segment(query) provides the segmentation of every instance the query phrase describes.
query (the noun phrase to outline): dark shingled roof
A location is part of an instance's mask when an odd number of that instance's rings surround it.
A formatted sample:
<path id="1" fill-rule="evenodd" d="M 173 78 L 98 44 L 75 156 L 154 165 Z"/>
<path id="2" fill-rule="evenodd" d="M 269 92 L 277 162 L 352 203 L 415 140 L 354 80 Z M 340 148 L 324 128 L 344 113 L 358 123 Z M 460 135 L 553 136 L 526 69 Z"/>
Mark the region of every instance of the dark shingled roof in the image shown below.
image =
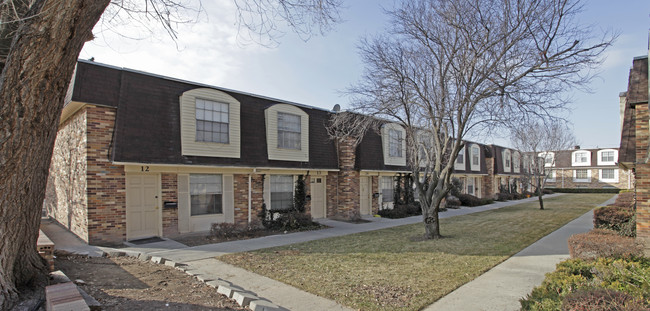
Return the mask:
<path id="1" fill-rule="evenodd" d="M 630 70 L 624 115 L 623 126 L 621 136 L 621 142 L 619 150 L 619 163 L 632 163 L 636 162 L 636 128 L 635 105 L 648 104 L 648 57 L 639 57 L 634 59 L 632 68 Z"/>
<path id="2" fill-rule="evenodd" d="M 72 99 L 76 101 L 113 107 L 117 107 L 116 126 L 111 154 L 113 161 L 143 163 L 210 165 L 221 166 L 303 168 L 310 169 L 337 169 L 337 156 L 334 144 L 328 137 L 324 125 L 330 113 L 324 110 L 201 84 L 88 62 L 80 61 L 77 68 L 77 73 Z M 241 102 L 241 158 L 226 158 L 191 156 L 181 155 L 180 130 L 180 112 L 179 97 L 187 90 L 206 87 L 224 91 Z M 278 103 L 285 103 L 297 106 L 309 115 L 309 153 L 310 162 L 305 162 L 268 160 L 264 109 Z"/>

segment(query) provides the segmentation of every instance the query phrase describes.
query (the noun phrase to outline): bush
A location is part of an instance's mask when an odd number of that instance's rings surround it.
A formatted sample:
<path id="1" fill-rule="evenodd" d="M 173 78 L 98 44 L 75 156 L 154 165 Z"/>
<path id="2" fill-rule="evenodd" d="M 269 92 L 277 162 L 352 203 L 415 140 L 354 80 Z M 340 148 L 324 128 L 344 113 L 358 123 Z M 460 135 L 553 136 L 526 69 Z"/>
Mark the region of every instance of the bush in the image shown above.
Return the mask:
<path id="1" fill-rule="evenodd" d="M 387 209 L 379 210 L 378 214 L 382 217 L 394 219 L 420 215 L 422 214 L 419 202 L 414 202 L 416 203 L 396 205 L 393 209 Z"/>
<path id="2" fill-rule="evenodd" d="M 239 225 L 232 223 L 212 223 L 209 236 L 212 237 L 228 239 L 234 238 L 238 238 L 243 232 L 248 231 L 247 225 Z"/>
<path id="3" fill-rule="evenodd" d="M 610 230 L 595 229 L 587 233 L 577 234 L 570 237 L 568 241 L 569 251 L 572 258 L 591 259 L 602 257 L 627 258 L 627 257 L 638 256 L 642 254 L 642 248 L 637 244 L 633 238 L 621 236 Z"/>
<path id="4" fill-rule="evenodd" d="M 460 200 L 456 196 L 450 195 L 449 197 L 448 195 L 445 201 L 445 207 L 448 208 L 456 209 L 460 207 L 462 204 Z"/>
<path id="5" fill-rule="evenodd" d="M 641 310 L 647 310 L 640 299 L 634 297 L 624 292 L 608 289 L 597 288 L 595 289 L 587 289 L 574 292 L 566 296 L 563 301 L 561 307 L 563 311 L 580 311 L 584 310 L 595 311 L 607 311 L 628 310 L 632 311 Z"/>
<path id="6" fill-rule="evenodd" d="M 502 192 L 497 194 L 497 201 L 505 201 L 512 200 L 514 198 L 512 194 L 508 193 L 504 193 Z"/>
<path id="7" fill-rule="evenodd" d="M 626 259 L 600 258 L 596 260 L 586 261 L 579 259 L 571 259 L 558 264 L 556 271 L 547 274 L 545 279 L 540 286 L 536 287 L 525 299 L 520 300 L 522 310 L 560 310 L 565 303 L 567 307 L 574 305 L 575 297 L 569 298 L 572 293 L 600 289 L 606 289 L 621 292 L 634 298 L 645 311 L 650 305 L 650 285 L 648 281 L 650 277 L 650 259 L 641 257 L 634 257 Z M 587 300 L 589 294 L 574 294 Z M 594 310 L 588 308 L 579 310 Z M 634 303 L 628 305 L 633 308 Z"/>
<path id="8" fill-rule="evenodd" d="M 545 190 L 548 190 L 552 192 L 563 193 L 612 193 L 616 194 L 620 192 L 620 189 L 616 188 L 547 188 L 549 189 L 544 189 L 544 193 L 547 194 Z"/>
<path id="9" fill-rule="evenodd" d="M 458 198 L 463 206 L 467 206 L 471 207 L 478 206 L 482 205 L 481 201 L 478 197 L 468 194 L 459 194 Z"/>
<path id="10" fill-rule="evenodd" d="M 282 210 L 271 210 L 267 209 L 265 204 L 263 204 L 262 209 L 258 215 L 264 228 L 271 230 L 292 231 L 312 228 L 319 225 L 312 221 L 311 216 L 305 213 L 300 212 L 294 209 Z"/>
<path id="11" fill-rule="evenodd" d="M 594 210 L 594 226 L 595 228 L 612 230 L 618 232 L 622 235 L 633 237 L 636 235 L 635 230 L 635 214 L 633 209 L 627 207 L 613 206 L 603 206 L 605 207 L 600 207 Z"/>

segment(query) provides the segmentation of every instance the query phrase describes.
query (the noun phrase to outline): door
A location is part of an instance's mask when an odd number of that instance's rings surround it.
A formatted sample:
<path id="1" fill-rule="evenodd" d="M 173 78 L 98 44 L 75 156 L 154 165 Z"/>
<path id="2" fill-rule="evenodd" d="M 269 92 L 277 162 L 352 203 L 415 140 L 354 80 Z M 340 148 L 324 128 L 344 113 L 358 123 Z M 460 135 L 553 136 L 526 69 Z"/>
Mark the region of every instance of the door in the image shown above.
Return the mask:
<path id="1" fill-rule="evenodd" d="M 159 236 L 161 231 L 161 217 L 159 201 L 159 175 L 139 175 L 127 174 L 126 179 L 126 214 L 127 236 L 127 240 L 155 236 Z"/>
<path id="2" fill-rule="evenodd" d="M 467 180 L 467 194 L 474 195 L 475 195 L 474 189 L 475 191 L 475 185 L 474 181 L 475 181 L 474 177 L 468 177 Z"/>
<path id="3" fill-rule="evenodd" d="M 325 177 L 318 176 L 316 177 L 312 177 L 310 185 L 311 191 L 311 212 L 312 218 L 326 218 L 326 205 L 325 196 L 326 188 Z"/>
<path id="4" fill-rule="evenodd" d="M 372 202 L 371 195 L 370 179 L 369 177 L 360 177 L 360 215 L 371 215 L 371 206 Z"/>

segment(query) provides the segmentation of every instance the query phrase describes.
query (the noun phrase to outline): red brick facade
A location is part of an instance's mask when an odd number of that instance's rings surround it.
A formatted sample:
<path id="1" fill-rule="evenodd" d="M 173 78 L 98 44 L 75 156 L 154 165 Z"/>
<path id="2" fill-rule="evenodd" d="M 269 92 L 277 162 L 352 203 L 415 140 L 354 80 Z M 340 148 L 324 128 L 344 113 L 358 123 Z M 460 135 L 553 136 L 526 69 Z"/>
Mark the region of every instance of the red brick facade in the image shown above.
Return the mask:
<path id="1" fill-rule="evenodd" d="M 171 203 L 178 203 L 178 196 L 177 174 L 169 173 L 163 173 L 161 176 L 161 190 L 163 206 L 168 202 Z M 162 224 L 163 236 L 173 236 L 179 234 L 178 223 L 178 208 L 169 208 L 165 207 L 162 211 Z"/>
<path id="2" fill-rule="evenodd" d="M 646 245 L 647 252 L 650 252 L 650 165 L 645 160 L 648 155 L 648 145 L 650 137 L 650 130 L 648 125 L 649 117 L 648 104 L 643 105 L 637 105 L 635 110 L 636 114 L 636 155 L 637 163 L 635 168 L 636 182 L 636 205 L 637 211 L 636 218 L 637 228 L 636 226 L 637 239 Z"/>
<path id="3" fill-rule="evenodd" d="M 355 168 L 355 162 L 356 158 L 354 138 L 338 139 L 339 172 L 338 173 L 338 205 L 336 217 L 340 217 L 345 219 L 349 219 L 360 215 L 360 197 L 359 172 Z"/>

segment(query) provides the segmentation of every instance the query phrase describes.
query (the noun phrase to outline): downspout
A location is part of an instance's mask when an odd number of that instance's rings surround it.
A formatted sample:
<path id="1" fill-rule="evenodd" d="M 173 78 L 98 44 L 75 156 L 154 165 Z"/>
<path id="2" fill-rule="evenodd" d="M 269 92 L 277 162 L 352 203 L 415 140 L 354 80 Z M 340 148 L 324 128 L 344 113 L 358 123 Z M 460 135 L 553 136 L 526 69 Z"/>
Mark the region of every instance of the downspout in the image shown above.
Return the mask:
<path id="1" fill-rule="evenodd" d="M 248 175 L 248 223 L 250 224 L 252 220 L 252 213 L 251 208 L 252 210 L 252 178 L 250 172 Z"/>

